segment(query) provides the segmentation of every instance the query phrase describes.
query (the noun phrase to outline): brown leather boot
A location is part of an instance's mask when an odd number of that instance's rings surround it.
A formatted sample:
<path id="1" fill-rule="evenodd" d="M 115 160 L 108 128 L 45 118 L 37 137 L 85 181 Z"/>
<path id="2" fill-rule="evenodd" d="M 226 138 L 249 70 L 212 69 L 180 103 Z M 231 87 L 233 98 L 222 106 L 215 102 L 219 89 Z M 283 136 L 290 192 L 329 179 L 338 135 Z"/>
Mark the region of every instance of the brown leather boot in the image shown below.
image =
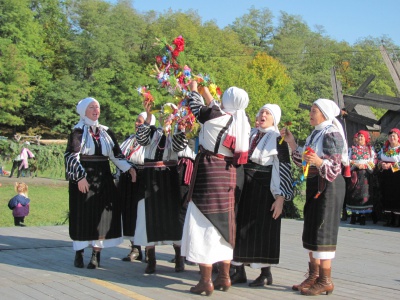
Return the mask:
<path id="1" fill-rule="evenodd" d="M 218 275 L 216 279 L 213 283 L 214 285 L 214 289 L 223 290 L 223 291 L 227 291 L 231 285 L 231 282 L 229 274 L 230 264 L 230 263 L 219 262 L 219 271 Z"/>
<path id="2" fill-rule="evenodd" d="M 145 273 L 148 274 L 153 274 L 156 270 L 156 262 L 155 251 L 155 247 L 147 248 L 146 246 L 146 249 L 148 257 L 147 268 L 146 266 Z"/>
<path id="3" fill-rule="evenodd" d="M 302 289 L 301 292 L 304 295 L 312 296 L 319 295 L 323 293 L 327 295 L 331 294 L 333 292 L 334 286 L 331 277 L 331 268 L 323 269 L 325 268 L 320 267 L 319 272 L 319 277 L 316 282 L 310 288 L 306 289 Z"/>
<path id="4" fill-rule="evenodd" d="M 292 286 L 292 290 L 300 291 L 303 289 L 307 289 L 309 288 L 315 283 L 319 276 L 319 266 L 318 264 L 309 262 L 309 267 L 308 276 L 301 284 Z"/>
<path id="5" fill-rule="evenodd" d="M 181 247 L 176 245 L 173 245 L 175 252 L 175 272 L 183 272 L 185 269 L 184 257 L 181 256 Z"/>
<path id="6" fill-rule="evenodd" d="M 191 293 L 198 294 L 205 292 L 207 296 L 211 296 L 214 290 L 214 286 L 212 280 L 211 281 L 212 272 L 212 268 L 211 266 L 207 266 L 199 265 L 200 270 L 201 278 L 197 285 L 191 288 L 190 291 Z"/>

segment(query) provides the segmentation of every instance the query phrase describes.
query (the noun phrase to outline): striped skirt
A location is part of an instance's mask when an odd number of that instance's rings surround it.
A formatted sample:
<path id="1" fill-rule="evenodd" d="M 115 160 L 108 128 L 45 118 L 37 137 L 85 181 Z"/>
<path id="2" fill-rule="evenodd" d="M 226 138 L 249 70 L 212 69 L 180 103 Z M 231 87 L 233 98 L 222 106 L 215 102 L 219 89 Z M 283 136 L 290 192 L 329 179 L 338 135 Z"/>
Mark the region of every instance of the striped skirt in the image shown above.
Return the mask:
<path id="1" fill-rule="evenodd" d="M 338 175 L 336 179 L 332 182 L 327 181 L 319 176 L 308 177 L 306 185 L 306 202 L 304 208 L 304 223 L 302 240 L 303 240 L 303 248 L 313 251 L 335 251 L 336 249 L 339 225 L 341 213 L 345 196 L 345 182 L 342 175 Z M 318 180 L 325 180 L 326 187 L 319 197 L 315 199 L 314 198 L 318 191 Z"/>
<path id="2" fill-rule="evenodd" d="M 147 240 L 147 242 L 170 241 L 180 241 L 182 237 L 183 224 L 179 220 L 182 203 L 181 197 L 179 191 L 180 188 L 177 169 L 176 165 L 166 167 L 145 167 L 144 172 L 144 176 L 146 184 L 145 195 L 145 208 Z"/>
<path id="3" fill-rule="evenodd" d="M 236 231 L 235 210 L 236 171 L 236 169 L 231 163 L 229 158 L 221 158 L 201 152 L 196 157 L 193 176 L 189 193 L 189 197 L 201 212 L 220 233 L 225 240 L 234 247 Z"/>
<path id="4" fill-rule="evenodd" d="M 121 208 L 120 197 L 117 188 L 114 183 L 110 168 L 109 161 L 87 161 L 81 160 L 81 163 L 87 174 L 86 178 L 89 184 L 89 192 L 85 194 L 80 192 L 78 188 L 78 184 L 72 181 L 69 182 L 69 233 L 72 240 L 77 241 L 87 241 L 111 239 L 121 237 L 122 233 L 121 224 Z"/>
<path id="5" fill-rule="evenodd" d="M 136 226 L 137 212 L 138 202 L 145 197 L 145 193 L 143 173 L 143 168 L 137 170 L 137 179 L 135 183 L 132 183 L 130 174 L 127 172 L 121 174 L 119 180 L 118 187 L 121 197 L 122 222 L 123 230 L 123 235 L 126 237 L 133 237 L 135 233 Z"/>
<path id="6" fill-rule="evenodd" d="M 234 261 L 245 263 L 256 263 L 279 264 L 280 248 L 281 218 L 273 219 L 272 214 L 271 207 L 275 200 L 270 190 L 271 172 L 272 166 L 262 166 L 251 163 L 244 166 L 245 174 L 245 180 L 242 192 L 238 206 L 237 219 L 237 226 L 236 245 L 234 251 Z"/>
<path id="7" fill-rule="evenodd" d="M 383 210 L 389 212 L 389 211 L 393 212 L 400 213 L 400 171 L 394 172 L 390 170 L 383 170 L 380 174 L 380 179 L 382 199 L 382 204 Z"/>

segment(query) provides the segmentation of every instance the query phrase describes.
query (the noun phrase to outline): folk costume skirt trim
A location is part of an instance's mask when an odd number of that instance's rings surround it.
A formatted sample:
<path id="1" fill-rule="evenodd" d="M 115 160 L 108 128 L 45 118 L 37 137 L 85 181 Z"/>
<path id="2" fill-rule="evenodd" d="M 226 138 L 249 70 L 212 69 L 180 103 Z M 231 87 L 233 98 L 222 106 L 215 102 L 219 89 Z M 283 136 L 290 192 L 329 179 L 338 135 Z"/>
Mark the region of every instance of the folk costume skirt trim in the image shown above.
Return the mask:
<path id="1" fill-rule="evenodd" d="M 373 208 L 372 198 L 370 198 L 369 189 L 369 181 L 370 175 L 367 170 L 357 170 L 352 170 L 351 182 L 347 188 L 346 201 L 346 208 L 351 211 L 357 213 L 371 213 Z"/>
<path id="2" fill-rule="evenodd" d="M 342 175 L 338 175 L 336 179 L 332 182 L 327 181 L 319 176 L 308 177 L 306 185 L 306 202 L 304 208 L 304 223 L 302 240 L 304 248 L 313 251 L 335 251 L 336 249 L 339 225 L 342 208 L 345 195 L 345 182 Z M 325 188 L 318 198 L 314 198 L 318 191 L 318 180 L 325 180 Z"/>
<path id="3" fill-rule="evenodd" d="M 196 157 L 193 176 L 188 197 L 219 232 L 224 239 L 234 248 L 235 242 L 236 230 L 235 209 L 236 173 L 236 169 L 232 164 L 231 158 L 220 157 L 204 152 L 200 152 Z"/>
<path id="4" fill-rule="evenodd" d="M 201 264 L 212 264 L 220 261 L 231 260 L 233 256 L 233 248 L 221 235 L 219 231 L 213 225 L 196 206 L 193 201 L 189 202 L 183 231 L 181 247 L 181 255 L 186 257 L 187 260 L 193 262 Z"/>
<path id="5" fill-rule="evenodd" d="M 183 224 L 179 220 L 179 216 L 182 204 L 182 202 L 179 190 L 180 189 L 177 168 L 175 162 L 175 166 L 161 167 L 146 167 L 145 163 L 144 176 L 146 184 L 145 197 L 145 209 L 147 242 L 170 241 L 180 241 L 182 237 Z"/>
<path id="6" fill-rule="evenodd" d="M 241 197 L 239 202 L 237 216 L 237 226 L 236 245 L 234 251 L 234 262 L 251 263 L 274 264 L 279 264 L 280 250 L 281 216 L 275 220 L 272 215 L 271 207 L 275 200 L 270 190 L 270 187 L 272 166 L 262 166 L 252 163 L 244 165 L 245 179 L 244 185 Z"/>
<path id="7" fill-rule="evenodd" d="M 116 186 L 115 186 L 108 161 L 85 160 L 81 160 L 81 163 L 86 172 L 86 178 L 89 184 L 89 193 L 80 193 L 77 182 L 69 181 L 69 208 L 70 212 L 69 219 L 69 233 L 72 240 L 77 241 L 84 241 L 105 240 L 122 237 L 120 197 Z"/>
<path id="8" fill-rule="evenodd" d="M 133 237 L 135 233 L 137 216 L 137 212 L 138 202 L 145 197 L 145 186 L 143 172 L 143 168 L 137 169 L 137 179 L 135 183 L 132 183 L 130 174 L 127 172 L 121 174 L 119 178 L 118 187 L 121 197 L 122 223 L 123 229 L 123 233 L 124 237 Z"/>
<path id="9" fill-rule="evenodd" d="M 386 211 L 396 212 L 399 213 L 400 211 L 400 171 L 394 172 L 390 169 L 388 170 L 383 170 L 380 174 L 380 178 L 382 198 L 382 202 L 383 210 Z"/>

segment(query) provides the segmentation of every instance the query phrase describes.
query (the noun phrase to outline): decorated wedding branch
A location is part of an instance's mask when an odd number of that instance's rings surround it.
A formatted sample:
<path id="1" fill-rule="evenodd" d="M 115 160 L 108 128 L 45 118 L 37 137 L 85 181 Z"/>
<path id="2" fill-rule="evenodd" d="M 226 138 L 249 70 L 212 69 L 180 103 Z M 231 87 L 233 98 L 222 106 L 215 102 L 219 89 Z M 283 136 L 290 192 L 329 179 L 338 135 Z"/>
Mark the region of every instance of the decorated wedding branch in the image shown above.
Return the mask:
<path id="1" fill-rule="evenodd" d="M 216 101 L 220 101 L 222 92 L 210 75 L 201 73 L 193 75 L 191 68 L 187 65 L 181 66 L 176 60 L 185 48 L 185 42 L 182 36 L 179 36 L 173 40 L 172 44 L 167 43 L 166 39 L 156 39 L 162 53 L 162 55 L 157 55 L 153 70 L 152 77 L 156 78 L 160 88 L 164 89 L 175 99 L 178 110 L 172 122 L 174 124 L 184 125 L 186 127 L 187 137 L 190 138 L 195 137 L 198 133 L 200 127 L 190 109 L 187 103 L 186 97 L 190 91 L 188 87 L 190 81 L 195 80 L 197 81 L 200 87 L 208 87 L 211 94 Z"/>

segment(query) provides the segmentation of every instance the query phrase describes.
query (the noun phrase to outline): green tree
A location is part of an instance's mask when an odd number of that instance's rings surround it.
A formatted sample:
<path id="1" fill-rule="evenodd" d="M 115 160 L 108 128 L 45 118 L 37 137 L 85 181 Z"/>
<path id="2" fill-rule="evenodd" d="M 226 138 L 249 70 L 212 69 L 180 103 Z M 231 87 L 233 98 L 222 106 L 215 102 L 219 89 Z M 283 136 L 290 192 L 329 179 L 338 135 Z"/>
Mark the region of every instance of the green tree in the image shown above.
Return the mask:
<path id="1" fill-rule="evenodd" d="M 42 42 L 40 35 L 40 28 L 34 18 L 34 14 L 29 6 L 30 1 L 26 0 L 1 0 L 0 11 L 0 89 L 0 124 L 17 125 L 23 125 L 27 116 L 24 113 L 24 108 L 27 107 L 32 99 L 32 94 L 37 85 L 37 81 L 42 77 L 47 75 L 40 72 L 40 65 L 37 59 L 41 56 L 42 52 L 41 46 Z"/>
<path id="2" fill-rule="evenodd" d="M 252 6 L 247 14 L 244 14 L 242 17 L 236 18 L 232 25 L 228 26 L 239 35 L 241 42 L 245 45 L 253 47 L 257 49 L 267 49 L 269 42 L 272 37 L 274 29 L 272 23 L 273 15 L 271 11 L 267 8 L 257 9 Z"/>

